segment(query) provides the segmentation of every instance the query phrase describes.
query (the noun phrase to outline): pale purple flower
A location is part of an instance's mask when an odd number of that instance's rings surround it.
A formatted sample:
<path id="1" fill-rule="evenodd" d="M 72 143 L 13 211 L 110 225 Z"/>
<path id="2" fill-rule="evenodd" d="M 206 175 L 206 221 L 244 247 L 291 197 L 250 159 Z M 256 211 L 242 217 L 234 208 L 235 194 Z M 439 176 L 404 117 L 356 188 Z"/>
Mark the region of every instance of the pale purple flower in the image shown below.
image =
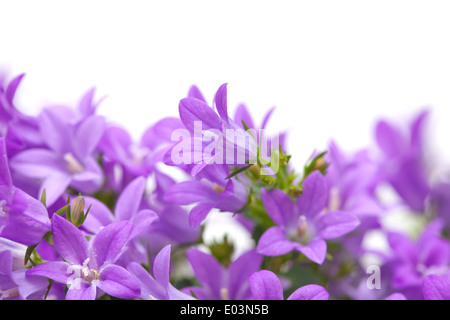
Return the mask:
<path id="1" fill-rule="evenodd" d="M 107 126 L 98 147 L 103 154 L 102 160 L 108 180 L 107 184 L 118 192 L 127 185 L 130 181 L 139 176 L 148 177 L 155 169 L 155 164 L 161 160 L 172 143 L 170 139 L 173 131 L 184 126 L 179 119 L 168 117 L 159 121 L 147 129 L 143 134 L 139 142 L 135 142 L 126 130 L 118 126 Z"/>
<path id="2" fill-rule="evenodd" d="M 225 179 L 229 174 L 229 168 L 225 165 L 209 165 L 202 170 L 197 176 L 197 180 L 184 181 L 170 186 L 165 193 L 164 198 L 168 202 L 179 205 L 185 205 L 196 204 L 190 211 L 189 216 L 189 224 L 193 227 L 197 227 L 214 207 L 222 211 L 237 212 L 247 203 L 247 194 L 245 186 L 239 181 L 235 179 Z"/>
<path id="3" fill-rule="evenodd" d="M 44 142 L 39 133 L 39 128 L 37 119 L 34 117 L 26 115 L 19 111 L 14 104 L 14 99 L 17 89 L 21 82 L 25 74 L 21 74 L 10 81 L 8 85 L 4 88 L 2 83 L 0 83 L 0 135 L 5 137 L 7 150 L 10 157 L 18 152 L 27 148 L 34 147 L 43 146 Z"/>
<path id="4" fill-rule="evenodd" d="M 139 264 L 135 262 L 130 263 L 127 268 L 136 278 L 140 284 L 141 290 L 140 298 L 146 300 L 193 300 L 193 297 L 184 293 L 177 289 L 169 282 L 170 264 L 170 255 L 171 249 L 170 245 L 166 245 L 156 256 L 153 262 L 152 275 Z"/>
<path id="5" fill-rule="evenodd" d="M 50 222 L 47 211 L 42 203 L 21 190 L 13 186 L 8 164 L 8 158 L 6 152 L 5 138 L 0 137 L 0 236 L 26 245 L 32 245 L 37 244 L 50 229 Z"/>
<path id="6" fill-rule="evenodd" d="M 428 225 L 416 242 L 401 233 L 393 232 L 388 233 L 388 241 L 392 251 L 391 257 L 387 262 L 392 274 L 391 281 L 391 287 L 396 291 L 403 294 L 409 299 L 423 299 L 422 287 L 423 285 L 423 279 L 429 275 L 446 276 L 450 275 L 450 243 L 445 239 L 439 236 L 440 224 L 437 220 Z"/>
<path id="7" fill-rule="evenodd" d="M 182 290 L 188 293 L 192 291 L 199 300 L 246 300 L 251 298 L 251 294 L 248 282 L 248 277 L 253 273 L 259 270 L 263 257 L 252 250 L 245 252 L 236 259 L 226 268 L 222 265 L 211 255 L 194 248 L 188 250 L 187 257 L 192 267 L 195 276 L 197 280 L 201 285 L 200 287 L 187 287 Z"/>
<path id="8" fill-rule="evenodd" d="M 39 124 L 40 132 L 48 148 L 49 149 L 39 148 L 28 149 L 17 154 L 11 160 L 11 168 L 18 174 L 31 180 L 36 179 L 40 182 L 40 195 L 45 188 L 47 196 L 47 204 L 51 205 L 63 194 L 68 186 L 73 188 L 80 192 L 89 194 L 99 189 L 103 180 L 103 173 L 95 157 L 96 147 L 103 133 L 105 122 L 104 117 L 92 115 L 74 123 L 64 117 L 61 113 L 49 108 L 44 110 L 39 117 Z"/>
<path id="9" fill-rule="evenodd" d="M 88 242 L 80 230 L 70 222 L 58 215 L 54 215 L 52 221 L 52 228 L 53 240 L 55 248 L 64 261 L 52 261 L 37 265 L 27 271 L 27 276 L 41 276 L 69 286 L 66 296 L 67 300 L 92 300 L 97 297 L 98 289 L 112 296 L 125 299 L 131 299 L 140 295 L 140 286 L 136 279 L 125 269 L 115 263 L 127 242 L 132 230 L 132 224 L 127 221 L 112 223 L 104 228 Z"/>
<path id="10" fill-rule="evenodd" d="M 270 190 L 263 189 L 261 195 L 264 206 L 268 214 L 276 225 L 268 229 L 260 238 L 256 250 L 261 254 L 269 256 L 277 256 L 286 254 L 294 250 L 301 252 L 310 260 L 319 264 L 324 262 L 327 250 L 326 240 L 336 239 L 354 230 L 359 224 L 359 220 L 352 213 L 341 211 L 324 211 L 328 200 L 329 190 L 325 179 L 320 172 L 314 171 L 305 180 L 303 184 L 304 189 L 303 193 L 297 200 L 295 204 L 284 191 L 277 189 Z"/>
<path id="11" fill-rule="evenodd" d="M 424 158 L 424 127 L 429 114 L 428 111 L 423 111 L 415 118 L 407 130 L 403 130 L 385 121 L 381 121 L 377 124 L 376 131 L 376 139 L 382 155 L 379 172 L 380 177 L 389 183 L 403 200 L 405 204 L 415 211 L 422 213 L 425 207 L 425 202 L 430 191 L 427 163 Z"/>
<path id="12" fill-rule="evenodd" d="M 284 300 L 282 284 L 276 274 L 268 270 L 261 270 L 250 275 L 249 280 L 249 284 L 252 295 L 251 300 Z M 325 288 L 319 285 L 311 284 L 299 288 L 292 293 L 286 300 L 329 300 L 329 295 Z"/>
<path id="13" fill-rule="evenodd" d="M 424 278 L 422 285 L 422 289 L 425 300 L 450 300 L 450 275 L 440 276 L 432 274 L 434 275 L 429 275 Z"/>

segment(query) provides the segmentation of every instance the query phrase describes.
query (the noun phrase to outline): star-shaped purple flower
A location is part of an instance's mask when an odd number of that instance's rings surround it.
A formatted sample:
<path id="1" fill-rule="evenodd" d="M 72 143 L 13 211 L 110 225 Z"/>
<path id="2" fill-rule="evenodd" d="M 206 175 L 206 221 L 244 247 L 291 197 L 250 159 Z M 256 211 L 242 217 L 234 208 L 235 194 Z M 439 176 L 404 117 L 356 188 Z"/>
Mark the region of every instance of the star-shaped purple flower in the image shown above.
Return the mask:
<path id="1" fill-rule="evenodd" d="M 131 299 L 140 295 L 140 286 L 134 276 L 121 266 L 114 264 L 122 252 L 132 231 L 132 226 L 130 222 L 124 221 L 113 223 L 104 228 L 88 242 L 82 232 L 70 222 L 55 214 L 52 220 L 53 241 L 56 250 L 65 261 L 52 261 L 37 265 L 27 271 L 27 276 L 41 276 L 69 286 L 66 296 L 67 300 L 93 300 L 97 297 L 98 289 L 112 296 L 125 299 Z"/>
<path id="2" fill-rule="evenodd" d="M 325 179 L 320 172 L 314 171 L 303 182 L 304 192 L 297 200 L 295 204 L 284 191 L 277 189 L 269 190 L 263 189 L 261 193 L 263 204 L 268 214 L 276 225 L 268 229 L 260 238 L 256 250 L 261 254 L 269 256 L 277 256 L 286 254 L 294 250 L 299 251 L 312 261 L 321 265 L 325 259 L 327 248 L 326 241 L 340 237 L 354 230 L 359 224 L 359 220 L 351 213 L 340 211 L 324 211 L 329 195 L 329 190 Z"/>

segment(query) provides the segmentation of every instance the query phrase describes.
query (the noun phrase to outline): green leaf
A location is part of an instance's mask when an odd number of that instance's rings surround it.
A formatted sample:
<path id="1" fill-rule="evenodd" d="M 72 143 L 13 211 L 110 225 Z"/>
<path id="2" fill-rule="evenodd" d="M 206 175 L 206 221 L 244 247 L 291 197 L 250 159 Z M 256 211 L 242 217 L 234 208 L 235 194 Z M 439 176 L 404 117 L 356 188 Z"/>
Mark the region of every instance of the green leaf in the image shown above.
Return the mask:
<path id="1" fill-rule="evenodd" d="M 34 244 L 36 245 L 31 245 L 27 247 L 24 259 L 24 265 L 26 265 L 30 260 L 33 264 L 33 261 L 31 260 L 31 256 L 33 253 L 38 244 Z"/>
<path id="2" fill-rule="evenodd" d="M 40 201 L 46 208 L 46 189 L 44 188 L 42 192 L 42 193 Z"/>
<path id="3" fill-rule="evenodd" d="M 233 177 L 242 172 L 243 172 L 251 167 L 254 164 L 250 165 L 249 165 L 245 167 L 240 167 L 230 173 L 230 175 L 229 175 L 224 179 L 229 179 Z"/>

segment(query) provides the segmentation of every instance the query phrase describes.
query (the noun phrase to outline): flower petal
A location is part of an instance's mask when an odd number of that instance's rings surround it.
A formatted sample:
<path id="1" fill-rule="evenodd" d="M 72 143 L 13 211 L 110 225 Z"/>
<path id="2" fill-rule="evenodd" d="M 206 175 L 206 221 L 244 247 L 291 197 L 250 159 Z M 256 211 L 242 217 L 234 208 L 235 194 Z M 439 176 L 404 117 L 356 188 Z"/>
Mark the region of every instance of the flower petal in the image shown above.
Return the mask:
<path id="1" fill-rule="evenodd" d="M 119 220 L 130 220 L 136 213 L 141 203 L 142 198 L 145 190 L 145 185 L 146 181 L 144 177 L 138 177 L 128 184 L 119 197 L 115 209 L 115 214 Z"/>
<path id="2" fill-rule="evenodd" d="M 334 239 L 338 237 L 342 236 L 354 230 L 360 223 L 359 219 L 354 215 L 350 213 L 337 211 L 330 211 L 332 212 L 327 212 L 320 216 L 315 222 L 320 237 L 325 240 L 330 239 Z"/>
<path id="3" fill-rule="evenodd" d="M 428 275 L 423 281 L 422 288 L 425 300 L 450 300 L 450 280 L 448 277 L 444 277 L 436 275 Z"/>
<path id="4" fill-rule="evenodd" d="M 56 214 L 54 214 L 52 220 L 52 227 L 54 247 L 64 260 L 65 259 L 68 263 L 79 265 L 82 265 L 87 258 L 87 250 L 88 244 L 86 239 L 78 228 L 70 222 Z"/>
<path id="5" fill-rule="evenodd" d="M 222 130 L 222 123 L 221 119 L 217 115 L 212 108 L 202 101 L 195 98 L 185 98 L 180 101 L 179 106 L 179 111 L 180 117 L 182 121 L 185 126 L 190 132 L 194 132 L 194 122 L 200 121 L 202 125 L 202 130 L 215 129 Z"/>
<path id="6" fill-rule="evenodd" d="M 97 289 L 96 291 L 96 286 L 84 282 L 80 282 L 80 286 L 76 288 L 72 286 L 70 287 L 69 288 L 66 294 L 66 300 L 95 300 Z"/>
<path id="7" fill-rule="evenodd" d="M 262 270 L 252 274 L 248 279 L 250 288 L 252 295 L 252 300 L 283 300 L 283 291 L 280 280 L 278 278 L 272 271 L 266 270 Z"/>
<path id="8" fill-rule="evenodd" d="M 247 281 L 250 275 L 260 269 L 263 260 L 263 256 L 257 253 L 256 254 L 256 250 L 251 250 L 246 252 L 233 261 L 228 268 L 228 292 L 230 300 L 246 300 L 246 292 L 248 289 L 248 285 Z"/>
<path id="9" fill-rule="evenodd" d="M 291 251 L 296 247 L 296 243 L 291 241 L 287 239 L 285 232 L 282 228 L 278 227 L 272 227 L 266 230 L 259 240 L 257 247 L 257 252 L 264 255 L 269 256 L 276 256 L 283 255 Z"/>
<path id="10" fill-rule="evenodd" d="M 310 284 L 312 285 L 307 285 L 300 288 L 295 291 L 289 296 L 287 300 L 328 300 L 329 298 L 329 294 L 326 289 L 319 285 L 318 285 Z"/>
<path id="11" fill-rule="evenodd" d="M 228 125 L 229 121 L 227 107 L 227 83 L 221 85 L 216 93 L 214 100 L 215 101 L 215 105 L 220 116 Z"/>
<path id="12" fill-rule="evenodd" d="M 294 222 L 297 215 L 294 205 L 290 197 L 283 191 L 279 189 L 275 189 L 268 191 L 264 188 L 261 191 L 261 195 L 262 201 L 266 210 L 268 214 L 277 225 L 285 227 Z"/>
<path id="13" fill-rule="evenodd" d="M 109 265 L 101 271 L 100 278 L 102 279 L 99 281 L 95 281 L 95 284 L 102 290 L 108 294 L 115 297 L 123 299 L 131 299 L 135 298 L 140 295 L 141 290 L 138 282 L 132 274 L 128 271 L 122 267 L 115 265 Z"/>
<path id="14" fill-rule="evenodd" d="M 27 270 L 26 276 L 38 276 L 47 278 L 63 284 L 67 284 L 69 277 L 73 274 L 74 270 L 71 271 L 70 264 L 62 261 L 53 261 L 39 264 Z"/>
<path id="15" fill-rule="evenodd" d="M 324 208 L 327 202 L 328 198 L 328 188 L 327 183 L 324 176 L 320 172 L 316 170 L 307 177 L 303 183 L 304 190 L 302 195 L 298 198 L 297 202 L 297 206 L 300 215 L 304 215 L 311 218 L 320 213 Z"/>
<path id="16" fill-rule="evenodd" d="M 97 269 L 100 269 L 103 265 L 116 262 L 115 261 L 121 253 L 128 240 L 132 230 L 132 223 L 128 221 L 119 221 L 111 224 L 102 229 L 95 237 L 92 244 L 92 253 L 95 259 Z"/>
<path id="17" fill-rule="evenodd" d="M 314 262 L 318 264 L 322 264 L 324 261 L 326 256 L 327 248 L 326 242 L 322 239 L 317 239 L 309 242 L 306 246 L 298 244 L 296 248 L 296 249 L 302 253 L 309 259 Z"/>

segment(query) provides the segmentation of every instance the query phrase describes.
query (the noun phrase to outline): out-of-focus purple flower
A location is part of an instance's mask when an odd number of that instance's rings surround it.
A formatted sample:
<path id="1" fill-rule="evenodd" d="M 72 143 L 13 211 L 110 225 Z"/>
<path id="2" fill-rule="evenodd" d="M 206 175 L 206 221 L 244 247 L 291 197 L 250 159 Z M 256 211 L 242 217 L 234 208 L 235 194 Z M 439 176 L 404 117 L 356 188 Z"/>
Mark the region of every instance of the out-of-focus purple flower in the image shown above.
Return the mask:
<path id="1" fill-rule="evenodd" d="M 394 293 L 385 298 L 385 300 L 407 300 L 405 296 L 403 294 L 399 293 Z"/>
<path id="2" fill-rule="evenodd" d="M 123 128 L 116 126 L 111 126 L 107 127 L 99 144 L 99 149 L 103 154 L 103 165 L 108 176 L 107 184 L 118 192 L 132 180 L 139 176 L 148 177 L 155 169 L 155 163 L 161 161 L 164 155 L 171 144 L 171 135 L 174 130 L 184 127 L 179 119 L 169 117 L 161 120 L 146 130 L 138 143 L 134 142 L 128 132 Z"/>
<path id="3" fill-rule="evenodd" d="M 450 300 L 450 275 L 440 276 L 432 274 L 434 275 L 429 275 L 424 278 L 422 285 L 423 294 L 425 300 Z"/>
<path id="4" fill-rule="evenodd" d="M 105 122 L 104 117 L 93 115 L 87 116 L 74 123 L 72 118 L 67 118 L 60 109 L 48 108 L 39 115 L 39 125 L 40 133 L 48 148 L 35 148 L 24 150 L 13 157 L 10 164 L 15 173 L 32 181 L 37 180 L 40 186 L 39 195 L 45 188 L 47 196 L 47 204 L 51 205 L 63 194 L 68 186 L 73 188 L 80 192 L 89 194 L 98 190 L 103 181 L 103 173 L 95 157 L 97 145 L 103 133 Z"/>
<path id="5" fill-rule="evenodd" d="M 405 295 L 409 299 L 423 299 L 422 287 L 424 278 L 429 275 L 446 276 L 450 275 L 450 243 L 446 240 L 438 235 L 438 231 L 441 226 L 436 222 L 431 222 L 420 236 L 416 243 L 409 238 L 401 233 L 391 232 L 388 235 L 388 241 L 392 252 L 391 259 L 388 263 L 392 273 L 391 286 L 394 290 Z"/>
<path id="6" fill-rule="evenodd" d="M 164 198 L 168 202 L 179 205 L 197 204 L 190 210 L 189 217 L 189 224 L 193 227 L 199 226 L 213 208 L 216 208 L 223 211 L 236 212 L 241 209 L 247 201 L 247 193 L 244 185 L 235 179 L 225 179 L 229 174 L 229 168 L 225 165 L 209 165 L 202 170 L 198 175 L 196 180 L 184 181 L 173 185 L 167 189 Z"/>
<path id="7" fill-rule="evenodd" d="M 139 238 L 149 232 L 152 224 L 158 219 L 158 215 L 152 210 L 140 208 L 145 191 L 146 181 L 145 177 L 139 177 L 131 181 L 122 192 L 116 202 L 113 214 L 101 201 L 91 197 L 86 197 L 86 204 L 92 206 L 86 219 L 83 224 L 82 228 L 92 234 L 97 234 L 105 227 L 115 222 L 122 221 L 129 221 L 132 225 L 132 231 L 129 237 L 126 252 L 121 258 L 126 261 L 121 261 L 125 266 L 130 260 L 147 261 L 147 250 L 140 250 L 141 244 Z M 140 260 L 137 256 L 143 256 Z"/>
<path id="8" fill-rule="evenodd" d="M 40 277 L 32 276 L 26 276 L 26 269 L 22 267 L 22 268 L 14 271 L 13 264 L 13 256 L 11 251 L 6 250 L 4 251 L 0 251 L 0 300 L 14 300 L 19 299 L 23 300 L 30 299 L 30 300 L 39 299 L 43 296 L 48 285 L 48 281 Z"/>
<path id="9" fill-rule="evenodd" d="M 94 300 L 97 295 L 97 288 L 112 296 L 125 299 L 136 298 L 140 293 L 140 286 L 136 279 L 124 268 L 114 264 L 122 252 L 132 231 L 132 226 L 130 222 L 124 221 L 113 223 L 104 228 L 88 242 L 79 229 L 70 222 L 58 215 L 54 215 L 52 222 L 53 241 L 55 248 L 64 261 L 52 261 L 37 265 L 27 271 L 27 276 L 41 276 L 69 286 L 66 296 L 67 300 Z"/>
<path id="10" fill-rule="evenodd" d="M 32 245 L 37 244 L 50 229 L 50 222 L 47 211 L 43 204 L 26 193 L 19 189 L 13 186 L 8 164 L 8 160 L 6 150 L 5 139 L 0 136 L 0 236 L 26 245 Z"/>
<path id="11" fill-rule="evenodd" d="M 188 250 L 187 257 L 192 267 L 196 278 L 202 287 L 191 287 L 185 288 L 181 291 L 188 292 L 192 291 L 197 298 L 201 300 L 246 300 L 251 298 L 251 294 L 248 282 L 248 277 L 253 273 L 259 270 L 263 257 L 254 250 L 247 251 L 235 260 L 226 268 L 217 261 L 213 256 L 194 248 Z"/>
<path id="12" fill-rule="evenodd" d="M 272 271 L 266 270 L 262 270 L 252 274 L 248 279 L 252 295 L 251 300 L 283 300 L 283 289 L 280 280 Z M 329 294 L 326 289 L 319 285 L 311 284 L 299 288 L 292 293 L 286 300 L 329 300 Z"/>
<path id="13" fill-rule="evenodd" d="M 35 117 L 28 116 L 19 111 L 14 104 L 14 99 L 16 91 L 25 74 L 21 74 L 10 81 L 10 83 L 4 88 L 2 83 L 0 83 L 0 135 L 5 137 L 7 150 L 10 157 L 22 150 L 26 148 L 43 146 L 43 140 L 39 133 L 39 128 L 37 120 Z"/>
<path id="14" fill-rule="evenodd" d="M 377 124 L 376 131 L 376 139 L 382 154 L 380 165 L 379 175 L 391 185 L 403 200 L 405 204 L 415 211 L 419 212 L 423 212 L 425 207 L 425 202 L 430 191 L 430 187 L 427 174 L 427 165 L 424 158 L 424 126 L 429 114 L 427 110 L 419 114 L 414 120 L 410 126 L 408 131 L 404 132 L 400 129 L 385 121 L 381 121 Z"/>
<path id="15" fill-rule="evenodd" d="M 430 204 L 431 208 L 435 211 L 435 215 L 441 219 L 445 224 L 446 229 L 450 229 L 450 183 L 444 182 L 440 182 L 433 186 L 430 195 Z"/>
<path id="16" fill-rule="evenodd" d="M 341 211 L 324 211 L 328 200 L 329 190 L 325 179 L 320 172 L 314 171 L 303 182 L 304 191 L 294 204 L 290 197 L 282 190 L 276 189 L 268 191 L 263 189 L 261 194 L 264 207 L 276 226 L 269 228 L 260 238 L 256 250 L 263 255 L 272 256 L 284 255 L 294 250 L 299 251 L 312 261 L 321 265 L 325 259 L 327 248 L 326 240 L 336 239 L 352 231 L 359 225 L 359 221 L 354 214 Z"/>
<path id="17" fill-rule="evenodd" d="M 171 248 L 169 244 L 161 250 L 155 258 L 153 262 L 152 275 L 139 264 L 135 262 L 130 263 L 127 268 L 137 279 L 141 287 L 141 291 L 140 298 L 146 300 L 193 300 L 193 297 L 184 293 L 177 289 L 169 282 L 170 262 L 170 256 Z"/>

